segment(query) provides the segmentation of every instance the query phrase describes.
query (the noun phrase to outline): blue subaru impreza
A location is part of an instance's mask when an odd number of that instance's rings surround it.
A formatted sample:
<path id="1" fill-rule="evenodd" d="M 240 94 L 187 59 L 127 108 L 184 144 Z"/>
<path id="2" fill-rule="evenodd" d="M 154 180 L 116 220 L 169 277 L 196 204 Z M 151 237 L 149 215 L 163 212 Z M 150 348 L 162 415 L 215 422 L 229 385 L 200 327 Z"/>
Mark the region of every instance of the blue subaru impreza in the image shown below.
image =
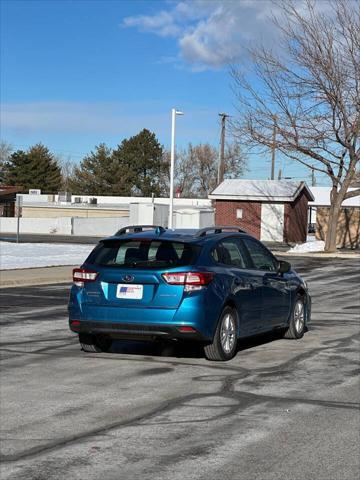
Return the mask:
<path id="1" fill-rule="evenodd" d="M 291 268 L 289 263 L 277 260 L 263 244 L 237 227 L 211 227 L 199 230 L 166 230 L 161 227 L 124 227 L 114 236 L 103 240 L 97 245 L 82 266 L 73 270 L 73 283 L 69 303 L 69 317 L 70 329 L 78 334 L 82 349 L 87 352 L 108 351 L 114 339 L 147 340 L 197 340 L 203 343 L 205 355 L 209 360 L 229 360 L 236 354 L 237 339 L 281 328 L 286 338 L 298 339 L 302 337 L 310 320 L 311 300 L 306 284 Z"/>

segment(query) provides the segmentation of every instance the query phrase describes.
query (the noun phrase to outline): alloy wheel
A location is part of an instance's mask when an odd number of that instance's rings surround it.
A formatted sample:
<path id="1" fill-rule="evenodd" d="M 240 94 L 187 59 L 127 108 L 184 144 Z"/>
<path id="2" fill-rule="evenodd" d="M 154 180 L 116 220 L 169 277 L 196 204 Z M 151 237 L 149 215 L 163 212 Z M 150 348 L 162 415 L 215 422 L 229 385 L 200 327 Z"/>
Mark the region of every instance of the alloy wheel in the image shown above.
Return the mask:
<path id="1" fill-rule="evenodd" d="M 302 301 L 298 300 L 295 305 L 294 314 L 294 322 L 296 331 L 299 333 L 303 330 L 304 326 L 304 305 Z"/>
<path id="2" fill-rule="evenodd" d="M 234 317 L 228 312 L 224 317 L 222 321 L 220 335 L 221 345 L 224 352 L 228 354 L 233 350 L 236 338 L 235 327 L 236 323 Z"/>

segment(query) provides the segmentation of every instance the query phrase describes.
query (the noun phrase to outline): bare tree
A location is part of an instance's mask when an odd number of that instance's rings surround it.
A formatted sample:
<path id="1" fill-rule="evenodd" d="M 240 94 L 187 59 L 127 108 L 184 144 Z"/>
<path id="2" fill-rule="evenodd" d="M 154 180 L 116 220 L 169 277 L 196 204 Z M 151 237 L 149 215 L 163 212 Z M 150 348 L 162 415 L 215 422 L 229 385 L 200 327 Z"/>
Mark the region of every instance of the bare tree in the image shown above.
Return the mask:
<path id="1" fill-rule="evenodd" d="M 360 159 L 359 139 L 360 123 L 360 11 L 355 1 L 341 0 L 321 2 L 306 0 L 300 5 L 290 0 L 284 0 L 276 3 L 278 14 L 274 20 L 279 32 L 279 48 L 275 52 L 263 46 L 250 51 L 252 63 L 251 73 L 240 67 L 233 67 L 231 72 L 238 101 L 239 120 L 235 124 L 237 134 L 247 146 L 259 148 L 261 146 L 272 147 L 274 126 L 276 130 L 276 148 L 289 158 L 310 168 L 328 175 L 332 185 L 328 228 L 325 245 L 325 251 L 334 251 L 336 247 L 336 229 L 342 202 L 346 199 L 360 194 L 360 189 L 348 191 Z M 255 73 L 256 82 L 248 80 Z"/>
<path id="2" fill-rule="evenodd" d="M 209 144 L 201 144 L 194 147 L 189 144 L 189 156 L 194 166 L 195 179 L 193 187 L 197 196 L 203 197 L 207 197 L 210 192 L 217 186 L 217 180 L 219 156 L 218 150 Z M 238 178 L 242 176 L 246 170 L 246 159 L 242 152 L 238 143 L 230 143 L 225 145 L 224 166 L 224 178 Z"/>
<path id="3" fill-rule="evenodd" d="M 183 197 L 206 197 L 217 186 L 217 175 L 219 156 L 218 150 L 208 143 L 196 145 L 189 144 L 186 149 L 179 149 L 176 154 L 175 169 L 175 188 L 179 188 Z M 231 143 L 226 145 L 224 158 L 225 168 L 224 178 L 237 178 L 243 175 L 246 169 L 246 159 L 237 143 Z M 169 167 L 165 168 L 166 173 L 166 178 L 163 182 L 166 187 L 162 189 L 168 192 L 169 176 Z M 170 156 L 169 152 L 165 152 L 164 157 L 164 161 L 168 166 L 170 163 Z"/>
<path id="4" fill-rule="evenodd" d="M 245 155 L 242 151 L 238 142 L 231 143 L 227 143 L 225 147 L 224 164 L 224 178 L 239 178 L 244 174 L 247 169 L 247 160 Z"/>
<path id="5" fill-rule="evenodd" d="M 196 158 L 194 156 L 194 150 L 191 144 L 189 144 L 187 149 L 183 148 L 177 148 L 175 162 L 175 189 L 179 189 L 181 191 L 181 195 L 186 198 L 191 198 L 196 196 L 196 189 L 195 187 L 197 172 Z M 163 154 L 163 163 L 164 165 L 162 178 L 161 179 L 162 191 L 165 195 L 169 195 L 170 171 L 170 151 L 165 150 Z"/>
<path id="6" fill-rule="evenodd" d="M 175 183 L 176 187 L 181 191 L 181 195 L 186 198 L 186 197 L 190 198 L 196 195 L 194 187 L 196 182 L 196 169 L 197 171 L 196 159 L 194 155 L 194 150 L 191 144 L 189 144 L 188 149 L 182 149 L 178 150 L 176 158 L 175 175 Z"/>
<path id="7" fill-rule="evenodd" d="M 0 144 L 0 182 L 2 182 L 4 178 L 5 172 L 5 166 L 9 159 L 13 150 L 13 149 L 12 145 L 7 142 L 1 139 Z"/>
<path id="8" fill-rule="evenodd" d="M 354 175 L 352 180 L 350 186 L 356 188 L 354 187 L 359 188 L 360 186 L 360 170 L 357 170 Z"/>
<path id="9" fill-rule="evenodd" d="M 196 146 L 189 145 L 189 153 L 194 160 L 195 164 L 196 182 L 196 192 L 199 197 L 206 197 L 215 188 L 217 181 L 218 159 L 218 153 L 215 148 L 208 144 L 201 144 Z"/>
<path id="10" fill-rule="evenodd" d="M 75 168 L 76 166 L 74 162 L 70 157 L 65 158 L 59 158 L 58 161 L 59 164 L 61 169 L 62 181 L 62 187 L 65 191 L 69 191 L 70 189 L 71 180 L 73 179 L 75 172 Z"/>

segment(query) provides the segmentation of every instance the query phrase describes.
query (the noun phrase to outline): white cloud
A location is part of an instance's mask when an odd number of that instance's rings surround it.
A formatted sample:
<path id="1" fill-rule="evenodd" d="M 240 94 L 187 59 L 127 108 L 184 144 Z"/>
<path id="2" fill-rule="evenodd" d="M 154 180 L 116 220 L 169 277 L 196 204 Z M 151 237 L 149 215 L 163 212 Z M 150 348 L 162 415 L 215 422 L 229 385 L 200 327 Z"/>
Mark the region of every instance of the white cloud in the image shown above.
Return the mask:
<path id="1" fill-rule="evenodd" d="M 123 20 L 123 26 L 128 27 L 138 27 L 142 31 L 155 33 L 158 35 L 166 37 L 171 36 L 175 37 L 179 35 L 181 31 L 180 27 L 175 24 L 173 20 L 173 16 L 168 12 L 164 11 L 160 11 L 156 16 L 149 16 L 141 15 L 137 16 L 127 17 Z"/>
<path id="2" fill-rule="evenodd" d="M 213 12 L 208 19 L 199 21 L 195 28 L 183 34 L 179 40 L 179 44 L 183 58 L 192 63 L 215 68 L 235 61 L 241 56 L 244 42 L 242 36 L 239 32 L 238 26 L 235 18 L 230 11 L 220 7 Z"/>
<path id="3" fill-rule="evenodd" d="M 142 15 L 124 18 L 122 25 L 126 27 L 135 27 L 142 31 L 165 37 L 176 37 L 179 49 L 179 57 L 195 69 L 214 68 L 219 68 L 240 59 L 249 43 L 261 38 L 269 42 L 274 38 L 274 28 L 269 19 L 273 4 L 267 0 L 229 0 L 225 1 L 215 0 L 186 0 L 169 4 L 169 9 L 161 11 L 153 15 Z"/>
<path id="4" fill-rule="evenodd" d="M 123 18 L 122 27 L 134 27 L 142 31 L 165 37 L 172 37 L 176 39 L 179 50 L 178 57 L 174 62 L 178 67 L 180 60 L 194 70 L 203 70 L 209 68 L 221 68 L 231 63 L 239 61 L 244 55 L 247 47 L 260 42 L 271 47 L 276 45 L 278 33 L 271 17 L 280 13 L 279 20 L 283 18 L 278 6 L 271 0 L 184 0 L 168 2 L 168 10 L 164 9 L 153 15 L 141 15 Z M 316 9 L 324 13 L 329 13 L 330 3 L 326 1 L 319 1 L 314 4 Z M 304 0 L 293 0 L 297 5 L 299 10 L 304 12 Z M 349 0 L 355 6 L 358 0 Z"/>

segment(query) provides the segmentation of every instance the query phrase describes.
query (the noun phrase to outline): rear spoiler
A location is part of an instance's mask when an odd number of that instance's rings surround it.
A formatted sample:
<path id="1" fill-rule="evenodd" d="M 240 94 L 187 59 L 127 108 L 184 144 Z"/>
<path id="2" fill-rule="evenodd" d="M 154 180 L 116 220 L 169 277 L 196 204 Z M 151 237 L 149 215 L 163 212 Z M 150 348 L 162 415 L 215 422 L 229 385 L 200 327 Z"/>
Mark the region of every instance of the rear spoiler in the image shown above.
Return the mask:
<path id="1" fill-rule="evenodd" d="M 162 226 L 156 225 L 132 225 L 134 226 L 129 226 L 123 227 L 119 230 L 116 232 L 115 236 L 118 236 L 123 235 L 129 233 L 138 233 L 142 232 L 146 230 L 155 230 L 155 233 L 159 235 L 165 232 L 166 230 Z"/>

